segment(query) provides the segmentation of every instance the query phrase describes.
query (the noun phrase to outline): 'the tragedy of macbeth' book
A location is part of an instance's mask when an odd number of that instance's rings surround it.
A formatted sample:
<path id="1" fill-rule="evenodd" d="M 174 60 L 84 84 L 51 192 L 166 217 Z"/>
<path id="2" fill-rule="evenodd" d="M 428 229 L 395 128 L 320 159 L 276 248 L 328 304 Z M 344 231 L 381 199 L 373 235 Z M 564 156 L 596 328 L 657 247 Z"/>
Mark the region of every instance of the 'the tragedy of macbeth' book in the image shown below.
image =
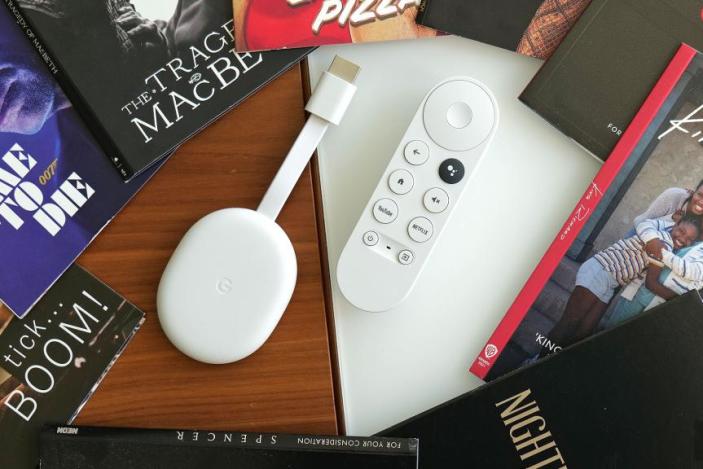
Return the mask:
<path id="1" fill-rule="evenodd" d="M 143 322 L 144 314 L 105 285 L 75 264 L 60 279 L 24 319 L 19 319 L 0 306 L 0 459 L 0 468 L 29 469 L 36 467 L 39 456 L 39 430 L 48 423 L 71 422 Z"/>
<path id="2" fill-rule="evenodd" d="M 595 178 L 473 365 L 472 372 L 482 378 L 490 380 L 561 350 L 598 332 L 628 320 L 655 306 L 691 291 L 703 289 L 703 96 L 703 55 L 683 44 L 614 150 Z"/>
<path id="3" fill-rule="evenodd" d="M 107 155 L 124 179 L 130 179 L 173 151 L 176 147 L 304 57 L 310 51 L 306 49 L 271 53 L 236 54 L 232 51 L 234 39 L 232 2 L 227 0 L 3 0 L 7 7 L 23 28 L 30 44 L 34 45 Z"/>
<path id="4" fill-rule="evenodd" d="M 152 176 L 158 165 L 126 184 L 116 172 L 51 74 L 10 12 L 0 5 L 0 263 L 0 300 L 18 316 L 23 316 L 70 265 L 102 229 Z"/>

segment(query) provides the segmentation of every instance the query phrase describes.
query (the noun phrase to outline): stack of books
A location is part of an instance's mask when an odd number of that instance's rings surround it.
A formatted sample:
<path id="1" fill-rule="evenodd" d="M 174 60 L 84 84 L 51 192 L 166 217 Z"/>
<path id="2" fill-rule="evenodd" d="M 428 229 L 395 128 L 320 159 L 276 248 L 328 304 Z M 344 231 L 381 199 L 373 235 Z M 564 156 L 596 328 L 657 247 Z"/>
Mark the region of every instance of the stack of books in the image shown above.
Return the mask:
<path id="1" fill-rule="evenodd" d="M 703 63 L 700 1 L 688 0 L 396 0 L 363 2 L 335 0 L 179 0 L 174 3 L 139 0 L 66 1 L 6 0 L 0 11 L 0 299 L 0 436 L 10 450 L 0 453 L 0 467 L 44 468 L 141 467 L 200 467 L 204 464 L 281 468 L 363 467 L 428 468 L 703 467 L 703 418 L 698 404 L 703 366 L 695 351 L 703 339 L 703 227 Z M 439 36 L 455 34 L 546 61 L 518 99 L 605 163 L 470 369 L 489 385 L 382 432 L 395 438 L 318 437 L 297 435 L 95 429 L 67 426 L 145 320 L 143 312 L 73 262 L 86 247 L 182 143 L 302 59 L 317 46 Z"/>

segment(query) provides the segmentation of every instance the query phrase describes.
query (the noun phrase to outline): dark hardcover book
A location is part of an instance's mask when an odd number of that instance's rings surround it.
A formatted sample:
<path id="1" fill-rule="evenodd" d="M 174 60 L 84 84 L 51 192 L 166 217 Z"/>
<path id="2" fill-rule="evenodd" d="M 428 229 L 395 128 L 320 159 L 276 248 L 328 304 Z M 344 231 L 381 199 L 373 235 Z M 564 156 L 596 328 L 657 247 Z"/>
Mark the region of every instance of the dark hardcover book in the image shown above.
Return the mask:
<path id="1" fill-rule="evenodd" d="M 263 433 L 214 432 L 208 431 L 115 429 L 67 426 L 47 427 L 41 434 L 41 469 L 147 469 L 158 468 L 181 469 L 219 468 L 259 469 L 417 469 L 418 440 L 392 438 L 296 435 Z"/>
<path id="2" fill-rule="evenodd" d="M 21 318 L 73 262 L 86 247 L 158 169 L 160 162 L 126 185 L 118 175 L 33 47 L 24 30 L 15 24 L 16 18 L 0 5 L 0 246 L 0 301 Z"/>
<path id="3" fill-rule="evenodd" d="M 542 68 L 521 95 L 521 100 L 561 131 L 601 159 L 605 160 L 659 78 L 681 43 L 686 43 L 699 50 L 703 50 L 703 28 L 700 0 L 594 0 L 551 58 Z"/>
<path id="4" fill-rule="evenodd" d="M 442 31 L 476 40 L 530 56 L 545 59 L 551 55 L 592 0 L 423 0 L 416 19 L 419 24 Z"/>
<path id="5" fill-rule="evenodd" d="M 80 267 L 73 265 L 55 284 L 24 319 L 19 319 L 0 306 L 0 424 L 0 439 L 2 446 L 0 453 L 0 468 L 27 469 L 36 467 L 39 457 L 39 432 L 46 423 L 71 422 L 143 322 L 144 314 L 120 296 Z"/>
<path id="6" fill-rule="evenodd" d="M 491 380 L 610 327 L 690 290 L 703 290 L 703 170 L 699 167 L 703 157 L 703 121 L 699 118 L 703 107 L 703 54 L 683 44 L 612 153 L 576 205 L 553 242 L 475 361 L 470 371 L 483 379 Z"/>
<path id="7" fill-rule="evenodd" d="M 303 58 L 311 50 L 305 49 L 267 53 L 233 53 L 233 12 L 231 0 L 4 0 L 7 6 L 47 64 L 122 177 L 127 181 L 172 152 L 175 148 L 222 114 Z"/>
<path id="8" fill-rule="evenodd" d="M 557 354 L 544 361 L 509 375 L 387 430 L 381 434 L 419 438 L 421 443 L 420 469 L 566 469 L 660 469 L 664 468 L 697 469 L 703 466 L 703 361 L 699 352 L 703 337 L 703 303 L 698 293 L 694 291 L 662 305 L 639 317 Z"/>

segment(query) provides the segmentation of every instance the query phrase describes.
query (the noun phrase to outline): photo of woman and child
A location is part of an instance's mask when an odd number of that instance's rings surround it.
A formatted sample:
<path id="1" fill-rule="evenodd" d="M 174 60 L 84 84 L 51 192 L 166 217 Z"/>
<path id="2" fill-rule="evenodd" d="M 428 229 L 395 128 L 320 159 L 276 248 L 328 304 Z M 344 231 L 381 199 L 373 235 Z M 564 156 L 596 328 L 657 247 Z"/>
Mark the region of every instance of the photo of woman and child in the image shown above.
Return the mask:
<path id="1" fill-rule="evenodd" d="M 611 307 L 609 316 L 603 327 L 608 328 L 618 324 L 679 295 L 703 288 L 703 180 L 695 189 L 669 188 L 656 198 L 645 212 L 634 218 L 634 227 L 621 239 L 590 257 L 578 270 L 574 289 L 569 298 L 561 318 L 548 334 L 548 340 L 564 348 L 591 335 L 597 330 L 607 310 Z M 539 355 L 543 356 L 551 353 L 545 347 Z"/>
<path id="2" fill-rule="evenodd" d="M 703 59 L 696 57 L 688 64 L 686 71 L 656 110 L 648 109 L 638 115 L 638 124 L 627 131 L 616 149 L 573 209 L 556 238 L 530 276 L 493 336 L 498 343 L 505 340 L 498 332 L 510 338 L 501 346 L 491 343 L 498 350 L 485 379 L 491 381 L 601 333 L 639 316 L 643 313 L 692 291 L 703 291 L 703 141 L 700 137 L 703 132 Z"/>

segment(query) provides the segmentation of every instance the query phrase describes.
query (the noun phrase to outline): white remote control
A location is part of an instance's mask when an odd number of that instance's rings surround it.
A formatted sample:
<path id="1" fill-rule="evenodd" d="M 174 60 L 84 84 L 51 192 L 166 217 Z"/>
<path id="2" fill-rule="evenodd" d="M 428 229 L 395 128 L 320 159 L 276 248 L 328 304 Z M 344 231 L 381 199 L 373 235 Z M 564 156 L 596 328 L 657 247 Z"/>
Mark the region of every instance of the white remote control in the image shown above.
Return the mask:
<path id="1" fill-rule="evenodd" d="M 467 77 L 455 77 L 442 82 L 430 91 L 421 104 L 341 254 L 337 269 L 337 280 L 342 293 L 355 307 L 371 312 L 381 312 L 389 310 L 401 303 L 411 292 L 455 207 L 490 144 L 498 125 L 499 115 L 497 103 L 489 89 L 477 81 Z"/>

